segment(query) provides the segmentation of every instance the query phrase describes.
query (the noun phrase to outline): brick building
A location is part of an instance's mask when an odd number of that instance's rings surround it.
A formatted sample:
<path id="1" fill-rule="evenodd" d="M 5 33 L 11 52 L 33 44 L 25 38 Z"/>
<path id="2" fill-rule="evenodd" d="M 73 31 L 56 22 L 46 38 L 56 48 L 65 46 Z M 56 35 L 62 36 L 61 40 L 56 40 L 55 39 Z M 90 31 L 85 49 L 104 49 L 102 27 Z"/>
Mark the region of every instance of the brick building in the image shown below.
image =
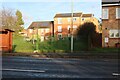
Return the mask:
<path id="1" fill-rule="evenodd" d="M 66 36 L 70 36 L 71 21 L 72 20 L 71 13 L 59 13 L 61 14 L 56 14 L 54 18 L 54 33 L 56 37 L 57 35 L 58 39 L 61 38 L 62 38 Z M 73 32 L 74 36 L 78 27 L 79 26 L 86 22 L 93 22 L 96 26 L 96 31 L 99 32 L 100 32 L 99 29 L 99 25 L 98 20 L 92 15 L 94 14 L 84 14 L 80 12 L 78 13 L 73 13 Z"/>
<path id="2" fill-rule="evenodd" d="M 0 29 L 0 43 L 1 41 L 0 46 L 0 51 L 5 52 L 12 52 L 12 32 L 15 32 L 9 29 Z"/>
<path id="3" fill-rule="evenodd" d="M 41 21 L 37 22 L 32 22 L 32 24 L 28 27 L 28 31 L 27 36 L 31 39 L 36 39 L 36 35 L 38 34 L 38 39 L 39 37 L 41 41 L 43 41 L 49 39 L 47 38 L 54 35 L 53 32 L 53 27 L 54 29 L 53 25 L 53 21 Z"/>
<path id="4" fill-rule="evenodd" d="M 107 0 L 102 0 L 102 47 L 120 47 L 120 5 L 119 0 L 113 0 L 112 2 Z"/>

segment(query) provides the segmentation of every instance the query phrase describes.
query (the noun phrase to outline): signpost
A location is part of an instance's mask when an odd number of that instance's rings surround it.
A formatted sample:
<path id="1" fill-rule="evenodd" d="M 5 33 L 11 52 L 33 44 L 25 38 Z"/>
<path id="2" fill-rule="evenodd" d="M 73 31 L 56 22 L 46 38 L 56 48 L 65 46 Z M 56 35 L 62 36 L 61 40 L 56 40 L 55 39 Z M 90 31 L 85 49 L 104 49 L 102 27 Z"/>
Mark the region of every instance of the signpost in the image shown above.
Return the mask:
<path id="1" fill-rule="evenodd" d="M 105 37 L 105 47 L 108 47 L 109 38 L 107 37 Z"/>

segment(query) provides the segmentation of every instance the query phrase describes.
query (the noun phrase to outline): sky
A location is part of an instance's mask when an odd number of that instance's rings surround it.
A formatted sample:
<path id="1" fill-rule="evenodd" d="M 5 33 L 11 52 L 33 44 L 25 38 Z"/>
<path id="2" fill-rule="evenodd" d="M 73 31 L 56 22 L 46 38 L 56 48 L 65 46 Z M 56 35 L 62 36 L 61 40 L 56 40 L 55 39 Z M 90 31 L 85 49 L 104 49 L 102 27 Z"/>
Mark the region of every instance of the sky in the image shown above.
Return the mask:
<path id="1" fill-rule="evenodd" d="M 23 20 L 25 24 L 24 25 L 25 28 L 28 28 L 30 24 L 34 21 L 49 21 L 53 20 L 56 13 L 70 13 L 71 11 L 71 0 L 31 0 L 28 2 L 24 0 L 23 1 L 21 0 L 21 2 L 12 0 L 11 1 L 7 0 L 2 0 L 4 1 L 0 1 L 0 4 L 6 8 L 11 9 L 15 11 L 18 10 L 20 10 L 23 16 Z M 101 0 L 73 0 L 73 12 L 77 12 L 90 13 L 94 14 L 95 17 L 99 19 L 100 17 L 101 19 Z"/>

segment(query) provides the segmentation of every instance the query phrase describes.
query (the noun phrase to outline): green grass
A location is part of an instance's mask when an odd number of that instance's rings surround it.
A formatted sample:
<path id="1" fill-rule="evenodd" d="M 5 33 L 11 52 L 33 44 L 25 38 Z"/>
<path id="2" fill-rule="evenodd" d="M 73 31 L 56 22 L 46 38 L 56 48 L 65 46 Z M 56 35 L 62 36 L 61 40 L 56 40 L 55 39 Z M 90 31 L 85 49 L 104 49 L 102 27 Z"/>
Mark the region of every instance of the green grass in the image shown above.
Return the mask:
<path id="1" fill-rule="evenodd" d="M 13 52 L 33 52 L 34 50 L 33 44 L 29 42 L 25 41 L 23 37 L 18 35 L 14 35 L 13 38 Z"/>
<path id="2" fill-rule="evenodd" d="M 120 48 L 94 48 L 90 51 L 99 52 L 110 52 L 110 53 L 114 52 L 118 53 L 116 52 L 120 52 Z"/>
<path id="3" fill-rule="evenodd" d="M 70 40 L 67 38 L 63 39 L 65 40 L 59 40 L 49 41 L 39 42 L 39 52 L 44 53 L 52 52 L 53 53 L 61 53 L 70 52 Z M 118 52 L 120 48 L 119 49 L 117 48 L 93 48 L 88 51 L 87 39 L 79 38 L 81 39 L 74 39 L 74 51 L 77 52 L 83 52 L 81 51 L 85 52 L 83 51 L 94 52 L 98 52 L 96 53 L 103 52 L 109 53 L 114 52 Z M 19 35 L 14 35 L 13 38 L 13 52 L 24 52 L 22 53 L 26 52 L 30 52 L 33 53 L 33 50 L 34 52 L 36 46 L 34 46 L 36 45 L 31 43 L 33 42 L 28 42 L 23 39 L 25 38 Z"/>
<path id="4" fill-rule="evenodd" d="M 48 50 L 49 51 L 54 50 L 59 52 L 60 51 L 61 52 L 70 51 L 70 45 L 71 47 L 70 40 L 67 38 L 63 40 L 58 40 L 51 42 L 53 41 L 49 41 L 41 42 L 39 44 L 39 49 L 42 50 Z M 82 51 L 87 49 L 87 43 L 86 45 L 85 40 L 80 39 L 82 40 L 75 40 L 74 38 L 74 50 L 77 51 L 81 51 L 82 49 Z"/>

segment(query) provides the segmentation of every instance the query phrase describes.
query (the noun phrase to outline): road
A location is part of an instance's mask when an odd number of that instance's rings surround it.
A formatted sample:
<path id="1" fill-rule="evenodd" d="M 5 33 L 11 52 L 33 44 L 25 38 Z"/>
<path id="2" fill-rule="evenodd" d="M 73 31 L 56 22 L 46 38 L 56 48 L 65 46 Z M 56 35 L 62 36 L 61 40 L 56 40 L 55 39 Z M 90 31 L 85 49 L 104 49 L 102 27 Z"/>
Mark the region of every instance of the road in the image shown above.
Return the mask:
<path id="1" fill-rule="evenodd" d="M 113 78 L 120 74 L 118 74 L 118 60 L 112 59 L 71 59 L 53 58 L 42 58 L 24 57 L 3 57 L 2 60 L 2 74 L 3 78 Z"/>

